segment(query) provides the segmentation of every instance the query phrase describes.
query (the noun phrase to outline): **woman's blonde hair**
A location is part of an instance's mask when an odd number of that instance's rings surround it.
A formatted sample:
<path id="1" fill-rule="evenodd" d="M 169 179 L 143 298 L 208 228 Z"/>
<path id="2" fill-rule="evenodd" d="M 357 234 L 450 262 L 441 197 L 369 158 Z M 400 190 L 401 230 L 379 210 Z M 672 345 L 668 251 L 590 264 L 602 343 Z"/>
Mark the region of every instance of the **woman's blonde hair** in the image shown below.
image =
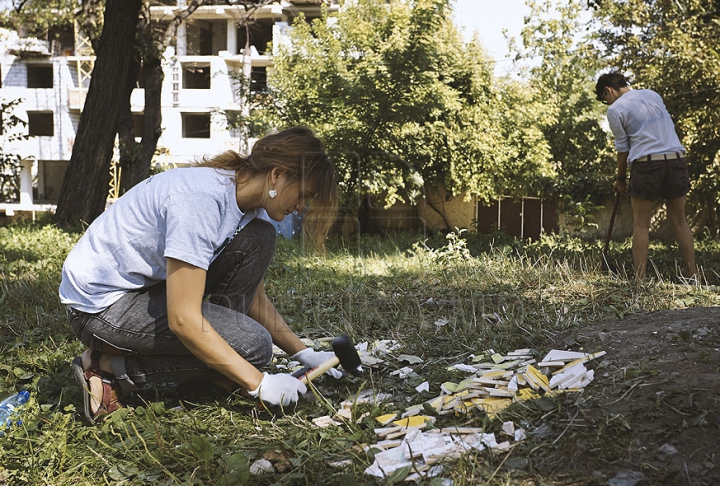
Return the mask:
<path id="1" fill-rule="evenodd" d="M 236 173 L 236 182 L 243 182 L 258 176 L 266 176 L 275 168 L 281 168 L 290 181 L 314 185 L 314 196 L 303 221 L 303 235 L 312 238 L 315 248 L 321 250 L 328 233 L 336 218 L 338 201 L 337 186 L 334 167 L 327 155 L 323 144 L 308 127 L 293 127 L 263 137 L 255 143 L 249 156 L 245 157 L 233 151 L 228 151 L 212 158 L 206 158 L 197 165 L 232 170 Z"/>

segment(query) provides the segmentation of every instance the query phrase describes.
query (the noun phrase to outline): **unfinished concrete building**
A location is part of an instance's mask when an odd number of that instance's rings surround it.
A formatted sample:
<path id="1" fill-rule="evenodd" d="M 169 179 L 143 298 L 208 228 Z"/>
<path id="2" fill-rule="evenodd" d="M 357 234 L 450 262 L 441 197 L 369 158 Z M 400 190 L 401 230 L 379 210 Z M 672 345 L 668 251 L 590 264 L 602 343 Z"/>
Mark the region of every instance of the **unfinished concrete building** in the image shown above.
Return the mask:
<path id="1" fill-rule="evenodd" d="M 338 0 L 277 0 L 260 7 L 247 9 L 218 2 L 200 7 L 179 26 L 175 43 L 166 50 L 163 63 L 164 77 L 162 92 L 162 134 L 158 142 L 157 164 L 170 165 L 187 164 L 207 154 L 215 154 L 228 149 L 242 150 L 245 142 L 238 131 L 228 129 L 225 113 L 246 109 L 230 73 L 243 73 L 251 79 L 251 90 L 262 90 L 273 64 L 273 50 L 288 40 L 290 25 L 301 12 L 309 19 L 320 17 L 323 6 L 335 12 L 339 7 Z M 5 152 L 23 156 L 19 200 L 0 204 L 0 213 L 12 214 L 17 211 L 53 210 L 59 195 L 63 175 L 69 163 L 80 116 L 91 79 L 94 57 L 89 41 L 77 30 L 69 30 L 50 42 L 25 38 L 12 31 L 2 30 L 0 34 L 0 80 L 3 100 L 22 100 L 13 113 L 28 123 L 25 129 L 32 138 L 3 147 Z M 151 13 L 154 20 L 167 23 L 185 8 L 185 0 L 152 2 Z M 141 132 L 144 104 L 144 92 L 141 79 L 130 97 L 137 133 Z"/>

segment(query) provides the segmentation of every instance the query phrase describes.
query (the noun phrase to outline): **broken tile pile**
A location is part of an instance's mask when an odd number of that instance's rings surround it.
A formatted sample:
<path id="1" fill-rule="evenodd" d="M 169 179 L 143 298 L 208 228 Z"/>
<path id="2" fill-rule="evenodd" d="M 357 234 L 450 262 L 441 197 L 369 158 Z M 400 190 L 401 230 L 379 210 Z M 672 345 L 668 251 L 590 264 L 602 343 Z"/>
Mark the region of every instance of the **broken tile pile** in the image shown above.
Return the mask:
<path id="1" fill-rule="evenodd" d="M 456 364 L 452 368 L 472 375 L 458 383 L 448 382 L 441 384 L 441 395 L 424 402 L 405 408 L 404 412 L 387 414 L 375 418 L 382 427 L 374 429 L 379 439 L 378 443 L 365 447 L 374 451 L 374 463 L 364 472 L 375 477 L 387 477 L 400 468 L 411 466 L 413 473 L 405 480 L 416 481 L 424 477 L 434 477 L 442 472 L 441 460 L 455 458 L 468 451 L 488 448 L 494 451 L 507 451 L 526 437 L 525 431 L 510 422 L 503 423 L 502 432 L 509 439 L 498 443 L 494 433 L 485 433 L 482 428 L 464 427 L 435 428 L 436 416 L 466 414 L 474 410 L 484 411 L 492 418 L 515 401 L 522 401 L 568 391 L 580 391 L 594 379 L 594 371 L 585 367 L 586 363 L 605 355 L 604 350 L 591 354 L 553 349 L 538 363 L 529 349 L 519 349 L 503 355 L 491 350 L 480 356 L 470 356 L 472 364 Z M 376 404 L 393 397 L 387 394 L 374 394 L 372 390 L 365 390 L 354 399 L 343 402 L 336 415 L 316 418 L 312 423 L 321 427 L 340 425 L 352 418 L 353 406 L 370 401 Z M 357 348 L 363 365 L 375 368 L 387 362 L 387 356 L 401 346 L 393 340 L 357 344 Z M 411 365 L 424 362 L 421 358 L 405 354 L 396 356 L 397 360 Z M 409 365 L 390 373 L 403 379 L 415 372 Z M 425 382 L 415 388 L 419 393 L 430 391 L 430 382 Z M 365 413 L 357 419 L 358 423 L 369 414 Z"/>
<path id="2" fill-rule="evenodd" d="M 459 383 L 447 382 L 441 385 L 442 394 L 419 405 L 408 407 L 402 417 L 417 415 L 427 409 L 438 415 L 455 414 L 465 414 L 475 409 L 486 412 L 492 417 L 515 401 L 538 398 L 544 394 L 552 394 L 561 391 L 579 391 L 594 379 L 594 371 L 586 368 L 585 363 L 605 355 L 604 351 L 591 354 L 570 351 L 554 350 L 550 351 L 541 362 L 537 363 L 528 349 L 521 349 L 502 355 L 491 350 L 485 355 L 473 357 L 473 365 L 459 364 L 451 368 L 473 374 Z M 418 391 L 430 389 L 427 382 L 417 387 Z M 413 370 L 402 368 L 407 375 Z"/>
<path id="3" fill-rule="evenodd" d="M 382 478 L 388 477 L 399 469 L 407 467 L 413 472 L 406 477 L 404 481 L 417 481 L 425 477 L 435 477 L 443 471 L 443 465 L 437 462 L 460 457 L 464 453 L 475 450 L 480 451 L 486 448 L 499 451 L 508 451 L 512 446 L 508 440 L 498 443 L 494 433 L 485 434 L 481 428 L 457 427 L 435 429 L 425 432 L 416 427 L 406 433 L 402 440 L 387 439 L 370 447 L 375 451 L 373 464 L 364 470 L 366 474 Z M 524 439 L 526 433 L 521 429 L 515 429 L 513 422 L 506 422 L 503 426 L 503 433 L 512 436 L 516 442 Z"/>
<path id="4" fill-rule="evenodd" d="M 436 422 L 435 416 L 419 415 L 423 411 L 431 411 L 437 415 L 464 414 L 476 409 L 486 412 L 492 417 L 515 401 L 526 400 L 561 391 L 579 391 L 593 380 L 595 371 L 586 369 L 585 363 L 605 355 L 604 351 L 590 354 L 552 349 L 539 364 L 532 357 L 530 350 L 523 349 L 511 352 L 504 356 L 491 350 L 485 355 L 473 359 L 474 365 L 456 365 L 452 368 L 474 374 L 459 383 L 446 382 L 441 385 L 441 395 L 422 404 L 409 407 L 398 417 L 397 413 L 380 416 L 375 419 L 384 427 L 374 430 L 381 440 L 371 447 L 382 450 L 375 455 L 375 462 L 364 471 L 369 475 L 384 477 L 402 467 L 412 464 L 415 471 L 410 480 L 439 473 L 431 466 L 441 458 L 453 458 L 468 450 L 481 450 L 487 447 L 496 451 L 507 451 L 511 446 L 508 441 L 497 444 L 494 434 L 486 434 L 482 429 L 470 428 L 452 428 L 434 429 L 424 433 L 420 431 Z M 524 429 L 515 429 L 513 422 L 505 422 L 503 426 L 503 433 L 512 437 L 516 443 L 526 438 Z M 417 387 L 418 391 L 429 388 L 426 382 Z M 405 375 L 413 372 L 403 368 Z"/>
<path id="5" fill-rule="evenodd" d="M 398 349 L 403 345 L 394 340 L 377 340 L 371 344 L 367 342 L 358 343 L 355 347 L 360 357 L 363 366 L 375 368 L 384 363 L 386 363 L 386 355 Z"/>

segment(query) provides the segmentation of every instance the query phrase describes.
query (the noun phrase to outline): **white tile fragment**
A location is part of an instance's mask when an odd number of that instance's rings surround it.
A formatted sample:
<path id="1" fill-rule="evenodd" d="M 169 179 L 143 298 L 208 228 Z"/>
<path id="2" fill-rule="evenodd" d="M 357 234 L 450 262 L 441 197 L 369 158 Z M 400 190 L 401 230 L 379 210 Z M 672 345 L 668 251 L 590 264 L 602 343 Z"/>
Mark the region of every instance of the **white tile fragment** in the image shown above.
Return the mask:
<path id="1" fill-rule="evenodd" d="M 336 461 L 328 463 L 331 467 L 336 468 L 345 468 L 351 465 L 352 463 L 351 459 L 348 459 L 344 460 Z"/>
<path id="2" fill-rule="evenodd" d="M 460 371 L 470 373 L 474 373 L 478 371 L 476 367 L 473 366 L 460 363 L 461 364 L 456 364 L 451 367 L 451 369 L 459 370 Z"/>
<path id="3" fill-rule="evenodd" d="M 259 459 L 250 465 L 250 473 L 254 475 L 258 475 L 268 473 L 274 473 L 274 468 L 270 461 L 266 459 Z"/>
<path id="4" fill-rule="evenodd" d="M 424 363 L 423 359 L 417 356 L 404 354 L 400 354 L 397 358 L 399 362 L 405 361 L 409 363 L 410 364 L 415 364 Z"/>
<path id="5" fill-rule="evenodd" d="M 492 449 L 496 448 L 498 444 L 497 445 L 496 439 L 494 433 L 489 433 L 487 434 L 482 434 L 482 438 L 481 439 L 483 443 L 484 444 L 488 447 Z"/>
<path id="6" fill-rule="evenodd" d="M 334 421 L 330 416 L 326 415 L 327 416 L 318 417 L 312 420 L 313 424 L 319 427 L 323 428 L 331 426 L 337 426 L 342 425 L 342 422 Z"/>
<path id="7" fill-rule="evenodd" d="M 407 456 L 404 448 L 401 446 L 377 453 L 374 457 L 374 462 L 365 471 L 366 474 L 381 478 L 392 475 L 396 470 L 412 464 L 410 460 Z"/>
<path id="8" fill-rule="evenodd" d="M 588 353 L 570 351 L 558 350 L 551 350 L 542 360 L 542 362 L 546 362 L 557 361 L 567 362 L 572 361 L 576 359 L 584 358 Z"/>
<path id="9" fill-rule="evenodd" d="M 403 378 L 405 378 L 415 371 L 412 368 L 408 367 L 404 367 L 390 373 L 391 376 L 397 376 L 402 379 Z"/>
<path id="10" fill-rule="evenodd" d="M 418 393 L 427 392 L 429 392 L 430 387 L 428 381 L 426 381 L 416 387 L 415 388 Z"/>
<path id="11" fill-rule="evenodd" d="M 512 379 L 510 381 L 507 386 L 508 391 L 514 394 L 518 391 L 518 384 L 517 375 L 513 375 Z"/>
<path id="12" fill-rule="evenodd" d="M 499 451 L 506 451 L 510 449 L 510 445 L 509 441 L 504 441 L 504 442 L 497 444 L 497 445 L 494 449 L 494 450 Z"/>

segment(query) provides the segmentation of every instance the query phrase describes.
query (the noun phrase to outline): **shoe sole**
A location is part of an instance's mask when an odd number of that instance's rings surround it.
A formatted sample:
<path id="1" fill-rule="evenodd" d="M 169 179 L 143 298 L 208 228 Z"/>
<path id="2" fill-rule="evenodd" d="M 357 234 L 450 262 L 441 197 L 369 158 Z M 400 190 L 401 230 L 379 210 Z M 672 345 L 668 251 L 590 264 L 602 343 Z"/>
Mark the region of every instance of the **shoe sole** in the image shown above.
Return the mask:
<path id="1" fill-rule="evenodd" d="M 89 384 L 85 378 L 85 372 L 82 365 L 81 357 L 78 356 L 73 359 L 71 366 L 72 372 L 77 385 L 80 390 L 83 397 L 84 415 L 88 422 L 92 424 L 95 423 L 90 412 L 90 395 Z"/>

